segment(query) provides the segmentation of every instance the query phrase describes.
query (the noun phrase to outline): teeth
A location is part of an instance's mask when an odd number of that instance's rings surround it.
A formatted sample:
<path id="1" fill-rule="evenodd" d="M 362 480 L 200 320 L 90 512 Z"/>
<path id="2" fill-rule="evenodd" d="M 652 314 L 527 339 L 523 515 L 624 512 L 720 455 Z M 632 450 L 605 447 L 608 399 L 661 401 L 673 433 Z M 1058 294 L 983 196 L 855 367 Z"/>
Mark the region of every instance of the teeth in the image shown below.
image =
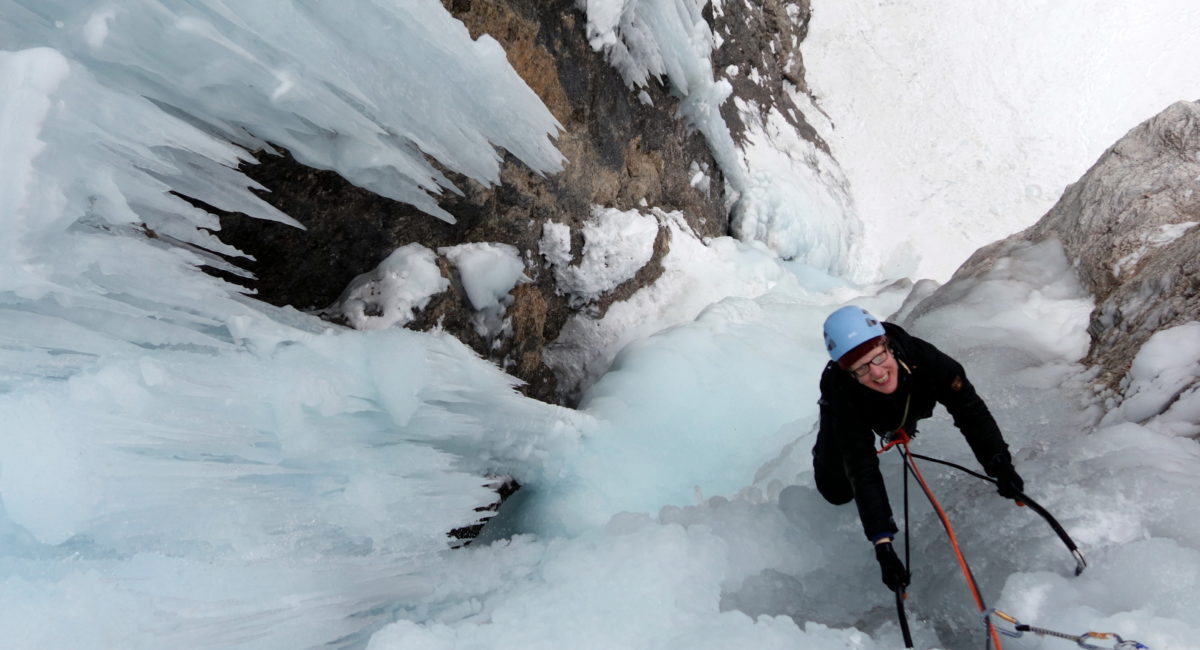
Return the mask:
<path id="1" fill-rule="evenodd" d="M 886 383 L 890 376 L 889 374 L 884 374 L 883 376 L 875 380 L 876 384 L 881 384 Z"/>

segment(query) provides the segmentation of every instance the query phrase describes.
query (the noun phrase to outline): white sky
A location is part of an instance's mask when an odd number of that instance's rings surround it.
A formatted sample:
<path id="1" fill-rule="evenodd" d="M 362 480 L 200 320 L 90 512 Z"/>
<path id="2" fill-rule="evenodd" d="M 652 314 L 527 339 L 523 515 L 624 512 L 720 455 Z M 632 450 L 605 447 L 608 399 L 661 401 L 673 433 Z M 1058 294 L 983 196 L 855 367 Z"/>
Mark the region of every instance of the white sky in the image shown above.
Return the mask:
<path id="1" fill-rule="evenodd" d="M 1104 0 L 1024 0 L 1000 3 L 959 3 L 942 0 L 816 0 L 809 35 L 802 45 L 807 79 L 824 113 L 813 122 L 835 124 L 823 132 L 850 183 L 852 196 L 865 228 L 860 255 L 887 277 L 929 277 L 943 282 L 976 248 L 1033 224 L 1117 138 L 1177 100 L 1200 100 L 1200 5 L 1188 0 L 1163 0 L 1135 5 Z"/>

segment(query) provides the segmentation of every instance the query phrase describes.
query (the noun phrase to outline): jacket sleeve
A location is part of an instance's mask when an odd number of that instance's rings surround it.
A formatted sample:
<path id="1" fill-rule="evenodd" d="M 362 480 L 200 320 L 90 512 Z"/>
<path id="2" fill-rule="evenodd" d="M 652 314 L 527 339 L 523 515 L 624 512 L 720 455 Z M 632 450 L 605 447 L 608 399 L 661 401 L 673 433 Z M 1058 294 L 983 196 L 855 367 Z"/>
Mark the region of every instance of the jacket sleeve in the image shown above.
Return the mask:
<path id="1" fill-rule="evenodd" d="M 1012 464 L 1011 455 L 996 421 L 968 378 L 961 364 L 929 343 L 916 339 L 924 350 L 926 367 L 931 371 L 935 400 L 943 404 L 952 417 L 954 425 L 960 430 L 980 465 L 989 476 L 996 476 L 999 470 Z"/>
<path id="2" fill-rule="evenodd" d="M 894 535 L 897 531 L 884 482 L 879 467 L 878 456 L 874 447 L 874 435 L 865 423 L 838 399 L 826 377 L 822 379 L 821 434 L 836 441 L 844 464 L 846 475 L 849 480 L 865 535 L 869 539 L 875 539 L 883 535 Z"/>
<path id="3" fill-rule="evenodd" d="M 860 434 L 847 436 L 843 443 L 843 455 L 863 530 L 868 539 L 874 540 L 883 535 L 894 535 L 897 531 L 882 475 L 879 468 L 878 456 L 874 447 L 872 432 L 864 429 Z"/>

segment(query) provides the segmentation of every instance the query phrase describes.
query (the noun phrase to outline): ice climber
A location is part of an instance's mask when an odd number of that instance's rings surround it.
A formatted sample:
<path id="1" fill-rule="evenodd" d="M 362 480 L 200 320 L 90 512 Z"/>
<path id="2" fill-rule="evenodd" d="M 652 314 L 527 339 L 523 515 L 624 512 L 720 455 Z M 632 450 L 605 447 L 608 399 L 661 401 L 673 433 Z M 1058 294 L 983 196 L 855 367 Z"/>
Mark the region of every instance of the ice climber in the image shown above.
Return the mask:
<path id="1" fill-rule="evenodd" d="M 854 499 L 866 537 L 874 544 L 874 551 L 881 568 L 883 582 L 893 591 L 902 591 L 909 583 L 909 574 L 890 543 L 897 530 L 881 473 L 875 444 L 877 436 L 886 440 L 902 431 L 915 436 L 918 421 L 931 415 L 936 402 L 944 405 L 987 474 L 997 480 L 999 495 L 1014 499 L 1025 489 L 997 424 L 957 361 L 922 339 L 912 336 L 895 324 L 882 322 L 858 306 L 845 306 L 832 313 L 824 323 L 824 339 L 831 358 L 820 379 L 820 424 L 813 455 L 816 486 L 824 498 L 832 504 L 843 505 Z"/>

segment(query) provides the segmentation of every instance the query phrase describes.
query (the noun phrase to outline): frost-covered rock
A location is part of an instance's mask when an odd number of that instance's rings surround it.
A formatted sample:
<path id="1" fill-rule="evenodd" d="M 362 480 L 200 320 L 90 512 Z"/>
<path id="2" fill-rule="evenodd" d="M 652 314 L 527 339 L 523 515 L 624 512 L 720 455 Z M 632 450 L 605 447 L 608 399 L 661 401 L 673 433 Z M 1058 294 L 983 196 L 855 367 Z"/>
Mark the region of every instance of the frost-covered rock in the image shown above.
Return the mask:
<path id="1" fill-rule="evenodd" d="M 1089 317 L 1090 344 L 1086 361 L 1099 367 L 1101 383 L 1124 392 L 1125 415 L 1140 423 L 1159 412 L 1148 407 L 1147 386 L 1158 380 L 1135 361 L 1153 335 L 1200 319 L 1200 138 L 1200 102 L 1177 102 L 1137 127 L 1111 147 L 1079 181 L 1068 187 L 1056 205 L 1036 224 L 1022 232 L 979 250 L 961 267 L 950 282 L 914 311 L 915 316 L 960 298 L 960 288 L 967 279 L 978 279 L 1013 261 L 1013 252 L 1041 242 L 1058 241 L 1083 287 L 1094 297 L 1095 306 Z M 1171 400 L 1159 400 L 1157 408 L 1167 408 Z M 1194 329 L 1182 328 L 1180 336 L 1194 334 Z"/>
<path id="2" fill-rule="evenodd" d="M 591 303 L 631 279 L 652 260 L 660 226 L 654 216 L 636 211 L 621 211 L 612 209 L 596 208 L 591 219 L 582 227 L 583 249 L 578 263 L 573 263 L 569 229 L 561 224 L 547 223 L 541 241 L 542 254 L 553 270 L 558 288 L 569 296 L 574 304 Z"/>
<path id="3" fill-rule="evenodd" d="M 1200 433 L 1200 322 L 1193 322 L 1157 332 L 1141 348 L 1135 357 L 1123 383 L 1124 400 L 1119 406 L 1106 414 L 1103 424 L 1130 422 L 1146 425 L 1155 430 L 1175 435 L 1195 436 Z"/>
<path id="4" fill-rule="evenodd" d="M 1052 236 L 1060 237 L 1082 281 L 1097 299 L 1089 327 L 1093 342 L 1088 360 L 1103 367 L 1106 381 L 1115 385 L 1125 374 L 1139 349 L 1155 332 L 1200 318 L 1200 229 L 1193 227 L 1200 222 L 1200 102 L 1178 102 L 1139 126 L 1111 147 L 1078 182 L 1069 187 L 1053 209 L 1022 236 L 1034 240 Z"/>
<path id="5" fill-rule="evenodd" d="M 596 0 L 587 3 L 588 30 L 591 46 L 604 53 L 632 89 L 650 87 L 654 78 L 667 85 L 680 101 L 679 111 L 702 133 L 727 182 L 732 234 L 745 241 L 760 241 L 782 257 L 840 273 L 850 271 L 850 246 L 861 227 L 852 209 L 847 181 L 809 120 L 827 121 L 806 92 L 799 46 L 806 33 L 811 12 L 807 2 L 708 3 L 700 0 Z"/>
<path id="6" fill-rule="evenodd" d="M 800 47 L 807 34 L 812 11 L 808 1 L 767 0 L 750 3 L 733 2 L 713 3 L 713 20 L 716 43 L 712 57 L 717 78 L 732 90 L 719 111 L 735 142 L 737 165 L 745 170 L 744 174 L 725 173 L 739 196 L 732 213 L 733 234 L 742 239 L 761 241 L 782 257 L 852 276 L 857 270 L 851 256 L 853 243 L 862 236 L 862 225 L 851 200 L 849 184 L 838 162 L 834 159 L 822 134 L 830 132 L 833 124 L 815 102 L 804 78 L 804 65 Z"/>
<path id="7" fill-rule="evenodd" d="M 524 263 L 519 252 L 511 245 L 499 243 L 473 243 L 444 248 L 439 250 L 455 266 L 462 286 L 473 312 L 472 323 L 477 334 L 492 341 L 506 328 L 504 316 L 506 310 L 513 302 L 512 291 L 521 280 L 528 281 L 524 273 Z"/>

